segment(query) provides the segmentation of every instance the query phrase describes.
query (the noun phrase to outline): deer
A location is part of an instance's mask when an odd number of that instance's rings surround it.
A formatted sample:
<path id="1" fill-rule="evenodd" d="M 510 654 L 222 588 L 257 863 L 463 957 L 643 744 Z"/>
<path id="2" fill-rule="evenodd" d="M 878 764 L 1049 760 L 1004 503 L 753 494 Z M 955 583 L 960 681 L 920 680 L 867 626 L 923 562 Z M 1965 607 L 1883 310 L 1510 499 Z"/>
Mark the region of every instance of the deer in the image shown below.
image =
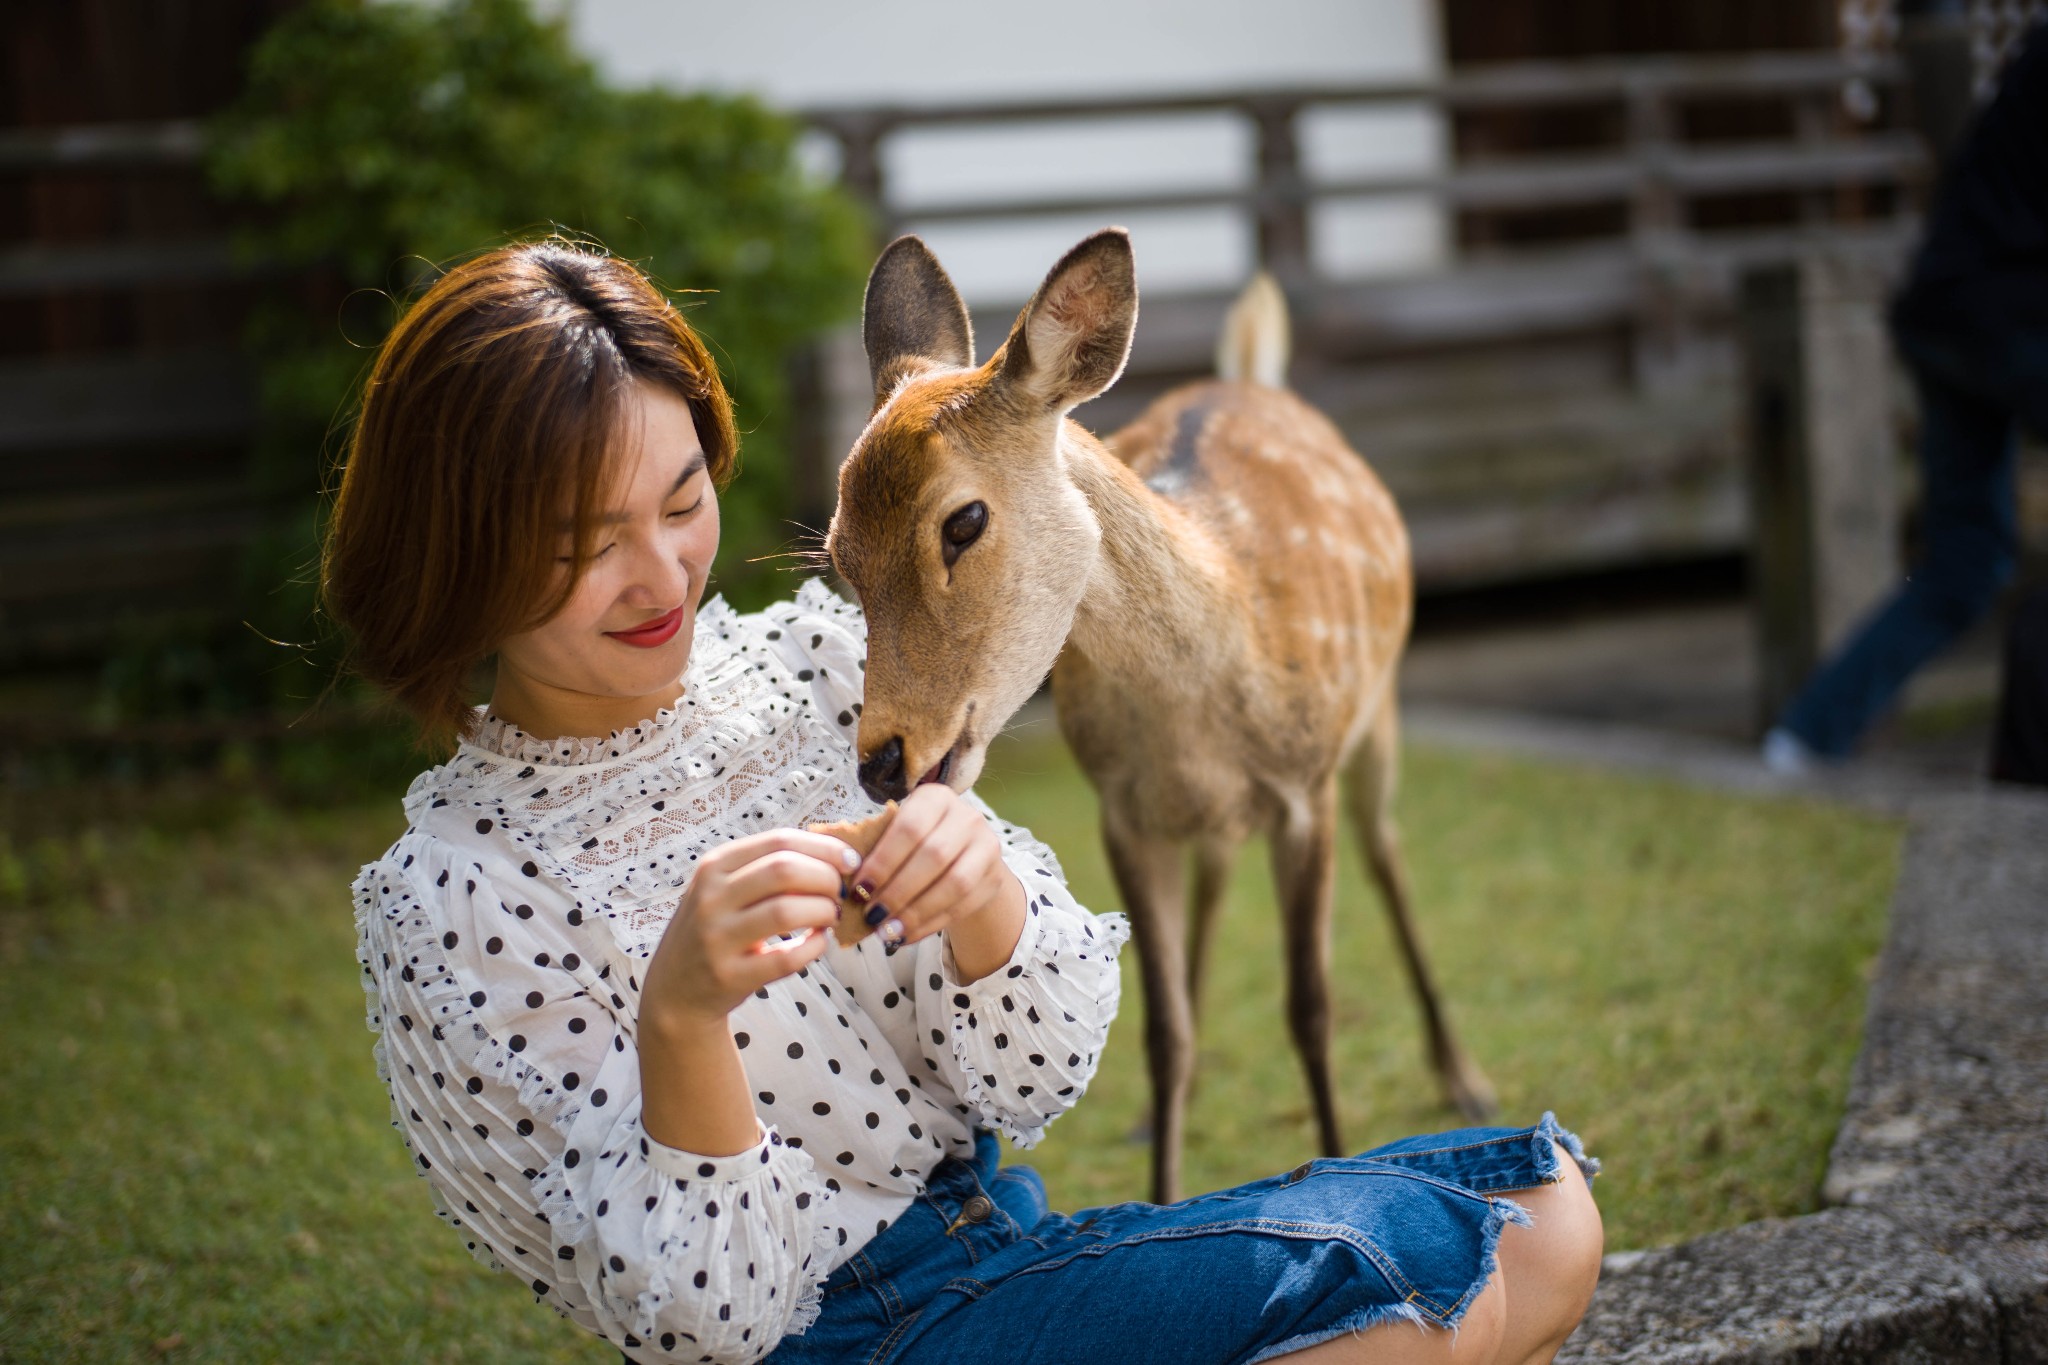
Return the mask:
<path id="1" fill-rule="evenodd" d="M 1109 227 L 1079 242 L 1054 265 L 991 357 L 977 365 L 968 308 L 937 259 L 917 236 L 901 236 L 882 251 L 867 284 L 861 333 L 875 390 L 870 418 L 842 465 L 824 553 L 865 609 L 870 640 L 855 751 L 859 783 L 879 803 L 933 780 L 965 792 L 983 769 L 988 744 L 1048 677 L 1060 731 L 1099 796 L 1102 841 L 1139 950 L 1152 1106 L 1152 1199 L 1176 1199 L 1205 965 L 1237 850 L 1249 836 L 1266 835 L 1283 930 L 1288 1025 L 1306 1077 L 1323 1154 L 1344 1155 L 1331 1073 L 1331 926 L 1341 786 L 1420 1006 L 1428 1054 L 1449 1104 L 1476 1121 L 1493 1112 L 1493 1089 L 1454 1036 L 1418 934 L 1393 813 L 1399 742 L 1396 675 L 1414 609 L 1408 533 L 1390 494 L 1332 422 L 1283 385 L 1289 342 L 1285 299 L 1269 277 L 1257 277 L 1232 311 L 1219 343 L 1220 376 L 1171 390 L 1105 443 L 1068 415 L 1117 381 L 1131 352 L 1138 302 L 1133 248 L 1125 230 Z"/>

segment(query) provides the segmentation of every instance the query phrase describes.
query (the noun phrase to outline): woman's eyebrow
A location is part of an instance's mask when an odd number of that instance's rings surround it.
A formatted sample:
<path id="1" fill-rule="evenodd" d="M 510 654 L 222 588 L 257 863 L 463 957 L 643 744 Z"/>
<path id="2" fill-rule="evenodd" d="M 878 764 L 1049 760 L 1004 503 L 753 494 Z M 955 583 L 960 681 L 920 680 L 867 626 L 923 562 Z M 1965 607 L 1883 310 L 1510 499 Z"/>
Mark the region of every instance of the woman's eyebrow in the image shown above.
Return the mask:
<path id="1" fill-rule="evenodd" d="M 686 457 L 677 478 L 666 496 L 671 496 L 682 488 L 685 483 L 698 472 L 706 468 L 707 458 L 703 450 L 699 448 Z"/>
<path id="2" fill-rule="evenodd" d="M 679 474 L 670 488 L 664 495 L 663 500 L 673 496 L 696 474 L 707 466 L 707 457 L 701 448 L 686 456 Z M 631 512 L 612 511 L 597 518 L 597 525 L 612 525 L 621 524 L 631 520 Z M 566 531 L 573 529 L 573 523 L 565 522 L 562 529 Z"/>

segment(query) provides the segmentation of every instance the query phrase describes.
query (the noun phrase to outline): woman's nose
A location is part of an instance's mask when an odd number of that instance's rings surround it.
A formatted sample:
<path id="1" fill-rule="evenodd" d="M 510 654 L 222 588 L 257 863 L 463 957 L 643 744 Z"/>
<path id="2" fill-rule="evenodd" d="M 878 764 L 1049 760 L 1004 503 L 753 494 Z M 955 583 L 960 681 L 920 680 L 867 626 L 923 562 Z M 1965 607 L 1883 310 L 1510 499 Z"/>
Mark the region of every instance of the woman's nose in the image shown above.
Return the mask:
<path id="1" fill-rule="evenodd" d="M 642 552 L 636 565 L 635 587 L 647 595 L 651 604 L 669 608 L 686 599 L 690 585 L 690 571 L 670 547 L 657 544 Z"/>

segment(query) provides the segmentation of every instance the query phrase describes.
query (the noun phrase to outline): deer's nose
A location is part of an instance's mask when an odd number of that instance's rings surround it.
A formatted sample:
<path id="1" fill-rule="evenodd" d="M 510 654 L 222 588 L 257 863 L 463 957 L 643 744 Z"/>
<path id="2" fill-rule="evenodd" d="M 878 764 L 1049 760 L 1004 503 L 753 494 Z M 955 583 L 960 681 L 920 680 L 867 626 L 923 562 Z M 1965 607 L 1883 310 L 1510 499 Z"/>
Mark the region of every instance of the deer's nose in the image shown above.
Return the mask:
<path id="1" fill-rule="evenodd" d="M 910 786 L 904 768 L 902 740 L 893 736 L 887 743 L 859 765 L 858 774 L 861 787 L 877 803 L 904 798 Z"/>

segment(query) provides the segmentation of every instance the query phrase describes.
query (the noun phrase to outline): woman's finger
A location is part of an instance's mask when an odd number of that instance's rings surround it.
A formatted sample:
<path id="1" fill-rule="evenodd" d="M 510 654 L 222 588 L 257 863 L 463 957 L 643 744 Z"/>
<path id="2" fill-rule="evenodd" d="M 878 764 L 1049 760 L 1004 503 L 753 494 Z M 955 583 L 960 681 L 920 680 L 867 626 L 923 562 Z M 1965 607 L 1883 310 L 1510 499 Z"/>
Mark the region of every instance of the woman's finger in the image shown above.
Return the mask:
<path id="1" fill-rule="evenodd" d="M 991 857 L 984 863 L 971 848 L 906 912 L 903 933 L 904 942 L 912 942 L 951 927 L 987 909 L 1001 897 L 1001 877 L 1007 873 L 999 858 Z"/>
<path id="2" fill-rule="evenodd" d="M 720 943 L 744 952 L 760 952 L 771 938 L 808 929 L 830 928 L 836 921 L 840 904 L 835 896 L 787 894 L 773 896 L 751 905 L 724 920 L 716 930 Z"/>
<path id="3" fill-rule="evenodd" d="M 971 809 L 955 802 L 923 836 L 920 842 L 887 879 L 878 881 L 873 901 L 887 907 L 893 917 L 917 900 L 967 848 L 979 818 Z M 861 876 L 868 875 L 865 864 Z"/>
<path id="4" fill-rule="evenodd" d="M 895 876 L 877 892 L 869 910 L 872 915 L 874 906 L 882 907 L 884 924 L 892 919 L 909 927 L 904 918 L 905 907 L 920 900 L 931 887 L 936 884 L 959 851 L 928 838 L 899 869 Z"/>
<path id="5" fill-rule="evenodd" d="M 832 836 L 794 827 L 785 827 L 760 832 L 734 840 L 704 855 L 700 862 L 698 877 L 707 872 L 731 876 L 741 868 L 773 853 L 786 851 L 808 854 L 847 875 L 859 866 L 858 854 L 842 841 Z"/>
<path id="6" fill-rule="evenodd" d="M 771 851 L 726 874 L 716 892 L 713 904 L 728 914 L 777 895 L 804 894 L 836 898 L 840 894 L 845 873 L 843 860 L 826 861 L 807 851 L 785 848 Z M 829 843 L 839 843 L 826 837 Z"/>
<path id="7" fill-rule="evenodd" d="M 932 831 L 940 825 L 949 805 L 959 799 L 944 784 L 930 783 L 914 788 L 898 805 L 896 814 L 853 876 L 852 884 L 858 899 L 872 901 L 878 898 Z"/>
<path id="8" fill-rule="evenodd" d="M 892 915 L 903 925 L 903 941 L 912 942 L 985 908 L 999 889 L 992 873 L 1001 866 L 1000 859 L 977 843 L 971 843 L 919 893 L 900 908 L 892 908 Z"/>
<path id="9" fill-rule="evenodd" d="M 793 974 L 817 961 L 829 950 L 834 940 L 830 930 L 813 928 L 804 938 L 763 943 L 758 951 L 743 955 L 732 966 L 729 977 L 738 993 L 744 995 L 782 978 Z"/>

